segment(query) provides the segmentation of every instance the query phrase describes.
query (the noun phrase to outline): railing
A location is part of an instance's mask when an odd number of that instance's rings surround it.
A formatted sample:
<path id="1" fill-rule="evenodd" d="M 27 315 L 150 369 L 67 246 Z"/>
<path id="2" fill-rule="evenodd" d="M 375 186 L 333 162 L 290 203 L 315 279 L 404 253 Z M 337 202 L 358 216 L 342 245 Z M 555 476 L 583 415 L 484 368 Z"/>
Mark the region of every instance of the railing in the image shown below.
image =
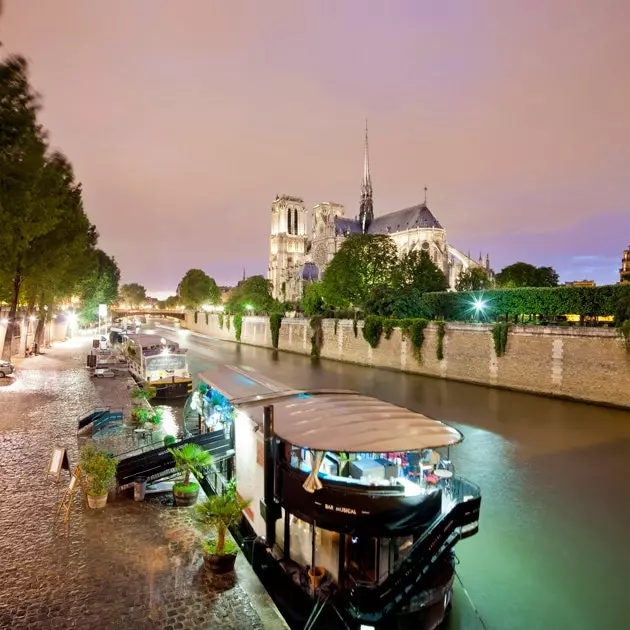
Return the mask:
<path id="1" fill-rule="evenodd" d="M 386 579 L 379 584 L 361 582 L 349 576 L 352 585 L 349 597 L 349 604 L 356 616 L 365 619 L 378 619 L 389 613 L 393 607 L 402 605 L 403 600 L 426 574 L 436 561 L 462 537 L 462 529 L 466 529 L 466 535 L 470 535 L 476 531 L 481 497 L 480 489 L 474 484 L 462 478 L 454 477 L 451 481 L 450 495 L 456 501 L 453 509 L 439 517 L 413 545 L 407 556 L 396 564 Z"/>

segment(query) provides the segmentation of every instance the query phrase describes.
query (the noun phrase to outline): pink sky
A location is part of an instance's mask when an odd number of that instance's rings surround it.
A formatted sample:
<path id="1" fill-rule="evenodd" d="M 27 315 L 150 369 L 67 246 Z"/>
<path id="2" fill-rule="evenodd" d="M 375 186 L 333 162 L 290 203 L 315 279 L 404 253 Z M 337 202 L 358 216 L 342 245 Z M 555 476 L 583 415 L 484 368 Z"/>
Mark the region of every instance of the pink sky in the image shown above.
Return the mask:
<path id="1" fill-rule="evenodd" d="M 458 249 L 489 252 L 495 270 L 518 260 L 555 266 L 565 281 L 592 277 L 600 283 L 616 282 L 622 249 L 630 244 L 630 2 L 623 0 L 473 0 L 426 2 L 420 0 L 264 1 L 163 0 L 7 0 L 0 31 L 5 52 L 22 52 L 31 62 L 33 83 L 43 96 L 42 122 L 50 131 L 51 143 L 69 156 L 83 185 L 86 209 L 101 234 L 101 246 L 118 260 L 125 282 L 140 282 L 153 292 L 172 292 L 187 268 L 202 267 L 220 283 L 235 283 L 246 267 L 248 274 L 266 273 L 271 202 L 278 192 L 302 196 L 309 207 L 324 199 L 344 203 L 350 217 L 358 213 L 364 120 L 368 117 L 376 215 L 421 202 L 425 184 L 429 189 L 429 205 Z"/>

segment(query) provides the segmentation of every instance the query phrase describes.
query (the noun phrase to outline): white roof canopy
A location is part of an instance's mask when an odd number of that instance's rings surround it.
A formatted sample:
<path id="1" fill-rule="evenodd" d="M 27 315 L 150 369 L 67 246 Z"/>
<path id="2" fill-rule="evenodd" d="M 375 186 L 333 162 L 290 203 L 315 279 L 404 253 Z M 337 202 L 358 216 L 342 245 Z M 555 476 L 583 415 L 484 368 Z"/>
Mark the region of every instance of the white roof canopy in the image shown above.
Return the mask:
<path id="1" fill-rule="evenodd" d="M 256 422 L 262 423 L 263 407 L 272 403 L 274 410 L 274 434 L 291 444 L 311 449 L 338 452 L 402 452 L 450 446 L 458 443 L 464 438 L 459 431 L 443 423 L 402 407 L 354 392 L 344 391 L 296 391 L 253 372 L 244 372 L 237 368 L 226 366 L 219 369 L 202 373 L 200 378 L 221 393 Z"/>

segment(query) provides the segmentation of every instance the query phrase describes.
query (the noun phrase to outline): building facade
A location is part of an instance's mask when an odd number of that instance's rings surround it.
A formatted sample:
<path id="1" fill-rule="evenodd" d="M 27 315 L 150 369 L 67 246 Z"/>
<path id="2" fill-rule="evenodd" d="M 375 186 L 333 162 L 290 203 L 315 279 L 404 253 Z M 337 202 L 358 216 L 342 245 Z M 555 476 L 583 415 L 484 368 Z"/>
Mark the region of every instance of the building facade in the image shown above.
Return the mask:
<path id="1" fill-rule="evenodd" d="M 630 284 L 630 245 L 623 253 L 620 271 L 620 284 Z"/>
<path id="2" fill-rule="evenodd" d="M 427 206 L 425 188 L 425 200 L 417 205 L 376 217 L 374 215 L 373 193 L 369 160 L 368 136 L 366 127 L 364 154 L 364 168 L 358 218 L 346 218 L 344 205 L 332 202 L 322 202 L 313 207 L 310 240 L 306 235 L 306 212 L 303 201 L 296 197 L 278 196 L 272 205 L 272 224 L 268 278 L 272 281 L 274 297 L 281 300 L 296 301 L 302 296 L 305 284 L 322 279 L 326 268 L 346 238 L 354 234 L 388 234 L 397 246 L 400 255 L 416 250 L 425 250 L 447 278 L 450 286 L 454 290 L 459 274 L 473 267 L 480 267 L 491 273 L 489 256 L 480 256 L 476 261 L 448 243 L 446 231 Z M 287 223 L 291 208 L 299 208 L 298 217 L 291 225 Z M 298 231 L 292 235 L 288 228 Z"/>

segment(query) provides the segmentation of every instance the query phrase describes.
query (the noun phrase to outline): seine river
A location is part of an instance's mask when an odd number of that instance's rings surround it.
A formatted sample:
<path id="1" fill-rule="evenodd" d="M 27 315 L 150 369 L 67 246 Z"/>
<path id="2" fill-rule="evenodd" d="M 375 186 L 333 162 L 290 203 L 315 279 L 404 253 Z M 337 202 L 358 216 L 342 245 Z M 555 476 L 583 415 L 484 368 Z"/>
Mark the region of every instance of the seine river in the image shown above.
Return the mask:
<path id="1" fill-rule="evenodd" d="M 452 424 L 464 433 L 465 441 L 451 452 L 458 472 L 481 486 L 483 499 L 479 534 L 456 545 L 458 572 L 464 587 L 457 585 L 455 605 L 447 630 L 540 630 L 616 628 L 630 628 L 630 543 L 630 412 L 353 365 L 323 360 L 316 363 L 306 357 L 175 333 L 171 335 L 188 348 L 191 373 L 196 374 L 215 364 L 246 365 L 292 387 L 322 387 L 351 389 L 372 395 Z M 522 369 L 537 369 L 533 364 Z"/>

